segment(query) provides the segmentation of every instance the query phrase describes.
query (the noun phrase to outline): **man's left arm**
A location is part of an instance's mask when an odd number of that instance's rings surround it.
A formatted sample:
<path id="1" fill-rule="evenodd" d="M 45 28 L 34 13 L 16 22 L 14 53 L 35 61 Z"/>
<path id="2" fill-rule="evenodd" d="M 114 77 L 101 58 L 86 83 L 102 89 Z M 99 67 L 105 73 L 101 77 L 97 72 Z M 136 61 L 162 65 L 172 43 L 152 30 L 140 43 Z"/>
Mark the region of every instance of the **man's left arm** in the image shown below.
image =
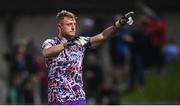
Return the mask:
<path id="1" fill-rule="evenodd" d="M 114 34 L 115 33 L 125 25 L 125 24 L 132 25 L 133 21 L 131 15 L 135 12 L 129 12 L 122 17 L 122 18 L 115 22 L 115 24 L 107 28 L 102 32 L 101 33 L 94 36 L 90 38 L 91 47 L 93 47 L 97 46 L 101 44 L 105 41 L 111 38 Z"/>
<path id="2" fill-rule="evenodd" d="M 82 46 L 87 45 L 89 46 L 90 43 L 90 47 L 94 47 L 99 45 L 113 36 L 115 32 L 116 32 L 122 27 L 127 24 L 130 25 L 132 25 L 133 21 L 131 15 L 135 12 L 129 12 L 126 14 L 120 19 L 114 23 L 115 24 L 107 28 L 102 32 L 101 33 L 89 38 L 89 37 L 78 36 L 78 37 L 74 42 L 75 44 L 82 45 Z"/>

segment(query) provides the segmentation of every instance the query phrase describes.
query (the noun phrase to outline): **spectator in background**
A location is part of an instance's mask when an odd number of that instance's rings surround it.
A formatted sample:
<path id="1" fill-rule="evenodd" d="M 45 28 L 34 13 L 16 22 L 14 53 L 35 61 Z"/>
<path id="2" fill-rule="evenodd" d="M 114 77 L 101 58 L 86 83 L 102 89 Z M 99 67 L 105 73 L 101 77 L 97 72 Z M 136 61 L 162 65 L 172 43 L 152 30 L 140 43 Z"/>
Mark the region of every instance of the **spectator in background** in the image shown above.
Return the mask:
<path id="1" fill-rule="evenodd" d="M 149 41 L 148 48 L 149 48 L 146 55 L 146 61 L 145 61 L 147 66 L 152 66 L 152 65 L 156 66 L 157 69 L 159 73 L 163 72 L 164 68 L 164 60 L 163 51 L 163 47 L 167 42 L 167 22 L 165 18 L 161 15 L 160 17 L 158 14 L 157 15 L 155 11 L 145 4 L 145 0 L 136 0 L 136 8 L 140 15 L 142 15 L 146 17 L 144 20 L 144 21 L 147 26 L 148 39 Z"/>
<path id="2" fill-rule="evenodd" d="M 24 42 L 19 42 L 21 43 L 16 44 L 12 50 L 6 51 L 3 55 L 5 59 L 9 63 L 10 69 L 9 74 L 10 72 L 9 77 L 9 84 L 10 90 L 8 99 L 10 104 L 12 103 L 13 104 L 20 104 L 25 102 L 25 98 L 24 91 L 23 89 L 27 78 L 28 78 L 28 71 L 26 65 L 27 65 L 26 62 L 27 60 L 25 58 L 26 50 L 26 46 Z"/>
<path id="3" fill-rule="evenodd" d="M 135 89 L 136 87 L 136 85 L 138 84 L 139 88 L 142 90 L 144 89 L 145 83 L 145 78 L 144 74 L 145 66 L 144 61 L 145 63 L 145 55 L 148 48 L 148 39 L 146 29 L 147 31 L 147 26 L 144 22 L 144 16 L 141 16 L 135 19 L 136 21 L 133 26 L 132 29 L 133 27 L 131 34 L 132 40 L 133 38 L 132 42 L 129 43 L 130 51 L 130 61 L 129 76 L 129 80 L 128 91 L 131 91 Z"/>
<path id="4" fill-rule="evenodd" d="M 152 56 L 149 59 L 151 63 L 149 64 L 155 65 L 159 73 L 162 73 L 164 70 L 164 60 L 165 62 L 164 58 L 163 49 L 164 46 L 167 42 L 167 23 L 165 19 L 160 17 L 150 17 L 146 18 L 145 22 L 148 26 L 148 27 L 147 31 L 150 42 L 150 46 L 149 50 L 151 51 L 151 54 L 148 54 Z"/>
<path id="5" fill-rule="evenodd" d="M 88 99 L 87 103 L 92 105 L 96 103 L 97 93 L 97 91 L 101 90 L 100 89 L 101 83 L 102 85 L 103 75 L 102 68 L 101 68 L 99 63 L 98 65 L 98 60 L 96 55 L 92 52 L 89 52 L 87 56 L 87 60 L 85 65 L 84 70 L 86 70 L 85 75 L 86 81 L 87 85 L 86 83 L 87 97 L 87 101 Z"/>
<path id="6" fill-rule="evenodd" d="M 36 54 L 40 52 L 41 51 L 38 51 L 35 45 L 34 39 L 30 37 L 26 37 L 28 38 L 25 38 L 23 42 L 27 43 L 26 44 L 26 49 L 27 47 L 26 53 L 27 67 L 30 74 L 32 74 L 36 73 L 35 66 Z"/>
<path id="7" fill-rule="evenodd" d="M 113 76 L 114 80 L 115 78 L 115 82 L 117 82 L 117 84 L 120 84 L 121 81 L 122 83 L 124 82 L 120 80 L 126 80 L 127 78 L 128 65 L 129 49 L 127 42 L 132 42 L 132 37 L 130 35 L 128 26 L 124 26 L 126 27 L 123 27 L 120 31 L 116 33 L 114 37 L 110 40 L 110 53 L 113 65 L 113 71 L 114 69 Z M 123 16 L 119 14 L 118 14 L 114 16 L 115 20 L 117 20 L 121 17 Z"/>
<path id="8" fill-rule="evenodd" d="M 19 104 L 23 104 L 24 102 L 24 97 L 25 99 L 24 94 L 24 89 L 23 91 L 25 81 L 23 76 L 21 75 L 23 74 L 16 73 L 13 77 L 12 75 L 13 79 L 12 77 L 12 82 L 10 82 L 9 87 L 8 99 L 6 100 L 8 100 L 8 104 L 12 105 Z"/>
<path id="9" fill-rule="evenodd" d="M 5 52 L 3 55 L 5 59 L 9 64 L 10 68 L 9 83 L 10 91 L 8 95 L 8 104 L 34 104 L 35 100 L 34 101 L 33 87 L 33 83 L 31 79 L 32 79 L 33 74 L 35 74 L 34 61 L 35 52 L 33 39 L 26 38 L 24 39 L 23 39 L 15 45 L 13 49 Z"/>
<path id="10" fill-rule="evenodd" d="M 35 62 L 36 76 L 37 74 L 40 85 L 38 86 L 40 86 L 40 90 L 41 102 L 43 104 L 47 104 L 48 98 L 48 94 L 47 96 L 48 92 L 48 84 L 47 73 L 47 69 L 44 59 L 43 55 L 39 53 L 39 54 L 36 55 Z"/>
<path id="11" fill-rule="evenodd" d="M 30 49 L 33 47 L 29 45 L 33 45 L 33 42 L 27 38 L 24 39 L 21 40 L 21 41 L 14 45 L 13 49 L 12 50 L 8 50 L 4 52 L 3 56 L 6 61 L 8 62 L 10 69 L 10 77 L 9 79 L 13 78 L 12 76 L 17 73 L 24 74 L 31 74 L 34 69 L 34 65 L 33 67 L 34 62 L 33 59 L 34 61 L 33 55 L 35 55 L 31 53 L 35 53 L 35 50 L 34 49 Z"/>

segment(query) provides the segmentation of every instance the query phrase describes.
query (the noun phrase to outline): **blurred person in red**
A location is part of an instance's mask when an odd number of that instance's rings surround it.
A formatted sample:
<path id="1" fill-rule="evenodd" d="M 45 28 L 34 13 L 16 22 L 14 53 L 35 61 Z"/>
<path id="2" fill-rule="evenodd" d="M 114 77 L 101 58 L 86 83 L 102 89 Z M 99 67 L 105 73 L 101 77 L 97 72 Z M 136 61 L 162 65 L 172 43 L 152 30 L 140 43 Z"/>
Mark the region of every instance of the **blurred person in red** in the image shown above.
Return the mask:
<path id="1" fill-rule="evenodd" d="M 55 37 L 45 40 L 43 44 L 42 45 L 42 52 L 44 56 L 46 59 L 46 63 L 48 67 L 48 104 L 51 105 L 84 105 L 86 104 L 85 93 L 83 89 L 82 72 L 82 64 L 85 50 L 88 48 L 97 46 L 101 44 L 112 37 L 114 33 L 115 33 L 126 24 L 131 25 L 132 25 L 133 21 L 131 16 L 134 12 L 130 12 L 126 14 L 120 19 L 116 21 L 114 25 L 110 26 L 100 33 L 96 35 L 91 37 L 77 36 L 76 33 L 76 16 L 72 13 L 65 10 L 60 11 L 62 12 L 58 12 L 56 18 L 57 18 L 57 22 L 58 30 L 59 34 Z"/>
<path id="2" fill-rule="evenodd" d="M 164 46 L 167 42 L 167 22 L 164 18 L 160 17 L 150 17 L 146 18 L 145 22 L 148 26 L 148 27 L 147 31 L 150 42 L 150 44 L 151 58 L 149 59 L 151 63 L 149 64 L 155 65 L 160 73 L 163 72 L 163 68 L 165 60 L 164 59 L 163 48 Z"/>
<path id="3" fill-rule="evenodd" d="M 167 22 L 165 18 L 162 15 L 158 14 L 151 8 L 147 5 L 145 4 L 146 0 L 136 0 L 136 6 L 138 13 L 139 11 L 140 16 L 145 16 L 144 20 L 143 20 L 146 25 L 147 25 L 147 29 L 146 31 L 147 33 L 149 46 L 147 47 L 150 48 L 146 50 L 148 50 L 146 55 L 146 66 L 150 66 L 155 65 L 157 68 L 159 72 L 161 72 L 163 71 L 164 61 L 163 47 L 167 42 Z"/>

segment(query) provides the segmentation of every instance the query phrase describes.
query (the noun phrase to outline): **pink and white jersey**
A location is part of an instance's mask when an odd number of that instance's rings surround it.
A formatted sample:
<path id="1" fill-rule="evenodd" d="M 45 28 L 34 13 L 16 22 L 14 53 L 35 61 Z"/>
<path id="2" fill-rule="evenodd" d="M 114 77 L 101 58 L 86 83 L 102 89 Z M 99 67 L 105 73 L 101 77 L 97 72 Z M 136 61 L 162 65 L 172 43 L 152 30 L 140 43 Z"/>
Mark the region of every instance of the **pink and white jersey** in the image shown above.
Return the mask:
<path id="1" fill-rule="evenodd" d="M 85 93 L 83 89 L 82 72 L 82 64 L 85 50 L 87 46 L 87 44 L 85 47 L 77 45 L 73 45 L 75 46 L 70 46 L 70 47 L 65 49 L 61 52 L 56 55 L 52 56 L 53 57 L 46 58 L 46 63 L 48 67 L 48 102 L 66 102 L 80 100 L 85 100 Z M 64 43 L 64 40 L 58 37 L 55 37 L 51 39 L 48 39 L 43 43 L 42 48 L 49 48 L 49 47 Z"/>

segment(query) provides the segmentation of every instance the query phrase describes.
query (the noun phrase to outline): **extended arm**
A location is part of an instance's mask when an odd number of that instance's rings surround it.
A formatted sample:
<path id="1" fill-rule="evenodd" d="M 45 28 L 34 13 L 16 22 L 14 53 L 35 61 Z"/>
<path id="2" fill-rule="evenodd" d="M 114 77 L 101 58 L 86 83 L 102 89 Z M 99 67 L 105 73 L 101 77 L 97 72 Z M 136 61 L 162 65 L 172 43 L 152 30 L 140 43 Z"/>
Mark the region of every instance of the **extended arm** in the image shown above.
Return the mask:
<path id="1" fill-rule="evenodd" d="M 95 35 L 96 36 L 91 37 L 90 42 L 91 42 L 91 46 L 94 47 L 99 45 L 103 42 L 107 40 L 113 36 L 114 34 L 115 33 L 122 27 L 126 24 L 131 25 L 133 22 L 131 15 L 135 12 L 130 12 L 126 14 L 125 13 L 124 17 L 123 17 L 119 20 L 115 22 L 115 24 L 107 28 L 99 34 Z"/>
<path id="2" fill-rule="evenodd" d="M 99 45 L 108 39 L 112 37 L 115 32 L 118 32 L 116 31 L 120 28 L 116 28 L 115 26 L 111 26 L 107 28 L 105 30 L 99 34 L 95 35 L 96 36 L 91 37 L 90 42 L 91 42 L 91 46 L 94 47 Z"/>

